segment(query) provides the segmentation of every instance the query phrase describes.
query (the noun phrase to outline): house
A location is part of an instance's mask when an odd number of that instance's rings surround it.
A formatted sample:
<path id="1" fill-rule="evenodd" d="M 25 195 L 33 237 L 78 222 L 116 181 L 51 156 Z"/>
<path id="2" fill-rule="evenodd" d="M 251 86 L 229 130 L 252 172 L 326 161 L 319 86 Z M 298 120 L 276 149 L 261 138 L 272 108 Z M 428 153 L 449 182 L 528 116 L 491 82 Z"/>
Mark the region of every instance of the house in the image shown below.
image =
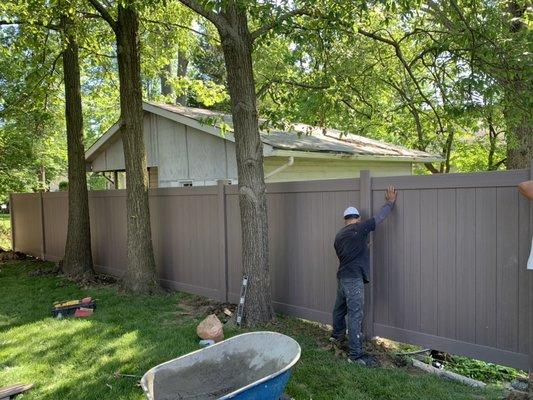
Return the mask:
<path id="1" fill-rule="evenodd" d="M 230 115 L 203 109 L 144 102 L 143 106 L 144 112 L 144 134 L 150 187 L 200 186 L 216 184 L 216 180 L 227 179 L 237 183 L 237 172 L 234 140 Z M 317 128 L 301 124 L 294 124 L 289 131 L 270 130 L 261 134 L 263 144 L 265 180 L 271 182 L 349 178 L 358 177 L 361 170 L 370 170 L 374 176 L 411 175 L 414 164 L 441 161 L 440 157 L 427 153 L 331 129 Z M 85 153 L 88 170 L 113 175 L 113 182 L 119 182 L 125 168 L 119 121 L 101 136 Z"/>

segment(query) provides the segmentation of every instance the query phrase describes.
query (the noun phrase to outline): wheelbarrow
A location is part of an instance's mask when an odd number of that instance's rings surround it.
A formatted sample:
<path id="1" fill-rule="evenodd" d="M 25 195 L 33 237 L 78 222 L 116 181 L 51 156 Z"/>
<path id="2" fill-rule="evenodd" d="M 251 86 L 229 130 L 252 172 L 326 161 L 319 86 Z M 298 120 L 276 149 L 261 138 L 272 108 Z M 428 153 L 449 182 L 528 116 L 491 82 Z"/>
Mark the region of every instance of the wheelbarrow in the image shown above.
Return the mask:
<path id="1" fill-rule="evenodd" d="M 246 400 L 250 399 L 275 400 L 282 398 L 285 387 L 289 379 L 292 368 L 299 359 L 301 351 L 299 344 L 293 339 L 285 335 L 273 332 L 264 331 L 241 334 L 203 349 L 188 354 L 158 365 L 146 372 L 141 380 L 141 386 L 149 400 L 221 400 L 225 399 Z"/>

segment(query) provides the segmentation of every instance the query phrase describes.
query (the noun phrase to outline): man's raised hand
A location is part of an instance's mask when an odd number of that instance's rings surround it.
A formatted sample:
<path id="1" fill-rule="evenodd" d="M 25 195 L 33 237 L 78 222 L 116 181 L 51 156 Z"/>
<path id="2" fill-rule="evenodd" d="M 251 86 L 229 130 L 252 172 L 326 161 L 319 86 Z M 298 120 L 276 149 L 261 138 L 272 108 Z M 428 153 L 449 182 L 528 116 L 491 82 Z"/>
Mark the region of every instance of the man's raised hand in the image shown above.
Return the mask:
<path id="1" fill-rule="evenodd" d="M 396 188 L 395 190 L 394 186 L 390 185 L 387 189 L 385 197 L 387 202 L 393 203 L 396 201 L 397 193 Z"/>

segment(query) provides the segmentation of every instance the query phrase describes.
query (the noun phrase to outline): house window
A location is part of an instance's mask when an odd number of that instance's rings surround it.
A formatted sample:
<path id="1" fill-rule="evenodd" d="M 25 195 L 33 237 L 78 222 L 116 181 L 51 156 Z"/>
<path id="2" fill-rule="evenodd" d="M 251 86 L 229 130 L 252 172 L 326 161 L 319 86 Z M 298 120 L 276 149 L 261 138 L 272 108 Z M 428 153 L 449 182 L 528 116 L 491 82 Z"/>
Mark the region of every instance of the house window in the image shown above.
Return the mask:
<path id="1" fill-rule="evenodd" d="M 180 181 L 180 186 L 185 187 L 191 187 L 193 186 L 193 182 L 191 181 Z"/>

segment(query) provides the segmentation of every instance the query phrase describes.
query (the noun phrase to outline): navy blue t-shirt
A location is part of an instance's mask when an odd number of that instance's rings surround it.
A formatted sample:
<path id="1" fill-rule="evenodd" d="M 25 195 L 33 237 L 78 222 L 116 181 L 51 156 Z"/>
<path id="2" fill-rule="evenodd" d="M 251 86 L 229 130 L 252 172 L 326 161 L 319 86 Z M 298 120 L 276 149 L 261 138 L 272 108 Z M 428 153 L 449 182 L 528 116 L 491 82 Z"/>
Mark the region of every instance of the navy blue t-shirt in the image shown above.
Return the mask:
<path id="1" fill-rule="evenodd" d="M 346 225 L 336 234 L 334 246 L 339 260 L 339 268 L 337 274 L 337 278 L 363 278 L 365 283 L 369 282 L 370 272 L 370 260 L 368 244 L 368 236 L 370 232 L 375 230 L 376 226 L 376 222 L 374 216 L 362 222 Z"/>

